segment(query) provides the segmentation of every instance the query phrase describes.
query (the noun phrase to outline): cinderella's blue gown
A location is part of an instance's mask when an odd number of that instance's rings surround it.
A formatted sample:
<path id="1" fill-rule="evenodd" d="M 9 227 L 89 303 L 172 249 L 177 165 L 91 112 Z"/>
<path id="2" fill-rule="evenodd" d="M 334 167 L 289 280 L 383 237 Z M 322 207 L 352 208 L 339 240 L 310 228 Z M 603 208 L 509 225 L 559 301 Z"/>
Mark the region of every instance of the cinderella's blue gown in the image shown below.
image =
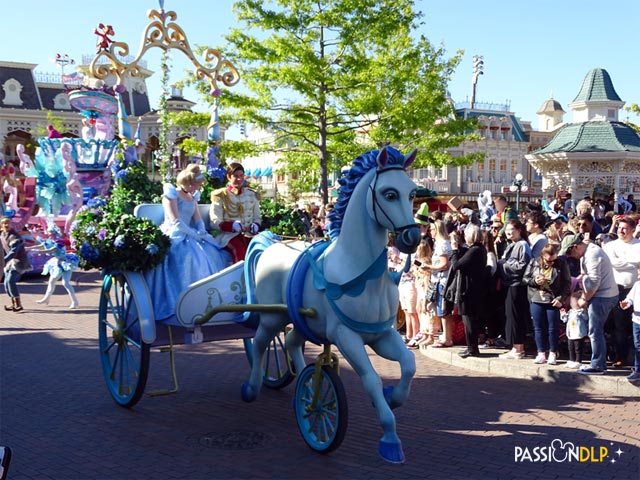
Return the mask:
<path id="1" fill-rule="evenodd" d="M 178 211 L 178 220 L 172 223 L 165 212 L 164 221 L 160 228 L 164 233 L 170 237 L 171 247 L 162 264 L 145 273 L 145 278 L 150 290 L 156 320 L 163 320 L 175 314 L 175 309 L 179 296 L 190 284 L 207 277 L 232 264 L 231 255 L 219 247 L 214 238 L 205 231 L 202 225 L 194 225 L 193 216 L 197 207 L 197 197 L 190 201 L 181 199 L 173 185 L 164 185 L 164 196 L 171 199 L 177 199 Z"/>

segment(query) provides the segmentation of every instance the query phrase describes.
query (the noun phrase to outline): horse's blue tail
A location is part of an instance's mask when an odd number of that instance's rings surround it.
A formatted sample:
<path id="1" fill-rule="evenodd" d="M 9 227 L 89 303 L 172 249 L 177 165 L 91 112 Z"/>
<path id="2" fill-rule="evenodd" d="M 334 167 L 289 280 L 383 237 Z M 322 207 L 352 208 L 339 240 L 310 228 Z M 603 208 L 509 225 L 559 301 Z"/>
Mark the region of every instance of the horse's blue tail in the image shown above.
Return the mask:
<path id="1" fill-rule="evenodd" d="M 244 264 L 244 274 L 246 293 L 246 304 L 256 304 L 255 289 L 256 287 L 255 274 L 258 261 L 264 251 L 270 246 L 282 238 L 267 230 L 260 233 L 253 238 L 249 244 L 245 257 Z M 245 312 L 243 321 L 249 324 L 257 327 L 259 312 Z"/>

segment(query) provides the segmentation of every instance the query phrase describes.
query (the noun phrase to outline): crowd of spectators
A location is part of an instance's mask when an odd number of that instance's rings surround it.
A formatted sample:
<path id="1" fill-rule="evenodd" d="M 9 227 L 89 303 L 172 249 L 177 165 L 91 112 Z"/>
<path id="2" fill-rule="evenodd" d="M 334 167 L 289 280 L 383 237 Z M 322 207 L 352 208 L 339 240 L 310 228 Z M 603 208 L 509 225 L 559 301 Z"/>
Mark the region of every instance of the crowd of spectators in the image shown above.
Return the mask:
<path id="1" fill-rule="evenodd" d="M 560 363 L 582 375 L 603 375 L 609 367 L 631 369 L 627 379 L 633 383 L 640 382 L 640 306 L 640 288 L 637 284 L 640 265 L 640 218 L 632 194 L 626 199 L 595 199 L 552 198 L 529 204 L 519 211 L 500 194 L 488 202 L 486 192 L 479 197 L 480 208 L 475 210 L 465 205 L 454 211 L 429 211 L 427 204 L 422 204 L 414 218 L 422 228 L 423 240 L 409 267 L 407 256 L 399 254 L 390 238 L 389 268 L 402 273 L 399 286 L 400 304 L 405 322 L 405 341 L 408 347 L 448 348 L 457 343 L 466 343 L 466 348 L 457 353 L 462 357 L 479 356 L 483 347 L 505 348 L 499 358 L 555 365 Z M 464 326 L 463 338 L 454 338 L 459 324 Z"/>

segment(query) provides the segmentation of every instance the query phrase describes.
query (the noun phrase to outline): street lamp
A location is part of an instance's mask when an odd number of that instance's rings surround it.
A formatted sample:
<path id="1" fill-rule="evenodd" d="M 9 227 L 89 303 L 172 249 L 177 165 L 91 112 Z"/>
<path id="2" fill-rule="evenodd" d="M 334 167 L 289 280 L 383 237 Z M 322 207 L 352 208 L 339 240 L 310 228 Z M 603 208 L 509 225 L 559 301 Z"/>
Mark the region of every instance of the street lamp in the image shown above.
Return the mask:
<path id="1" fill-rule="evenodd" d="M 483 56 L 475 55 L 473 57 L 473 63 L 472 86 L 472 91 L 470 104 L 470 108 L 474 110 L 475 104 L 476 86 L 478 79 L 479 75 L 483 75 L 484 63 Z"/>
<path id="2" fill-rule="evenodd" d="M 528 187 L 522 174 L 517 172 L 511 186 L 509 188 L 510 191 L 516 193 L 516 209 L 519 213 L 520 207 L 520 193 L 528 191 Z"/>

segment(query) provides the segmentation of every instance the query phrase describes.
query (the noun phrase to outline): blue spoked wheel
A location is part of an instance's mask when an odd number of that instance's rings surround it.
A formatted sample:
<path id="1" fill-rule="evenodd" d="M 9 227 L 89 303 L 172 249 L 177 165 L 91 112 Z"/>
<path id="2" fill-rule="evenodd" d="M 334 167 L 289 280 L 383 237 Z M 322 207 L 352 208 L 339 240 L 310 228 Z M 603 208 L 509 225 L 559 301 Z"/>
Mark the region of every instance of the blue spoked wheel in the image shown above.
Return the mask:
<path id="1" fill-rule="evenodd" d="M 265 354 L 263 373 L 263 385 L 269 388 L 276 389 L 280 389 L 285 387 L 293 381 L 294 376 L 289 367 L 290 363 L 288 354 L 285 349 L 284 342 L 284 332 L 278 335 L 270 342 Z M 244 339 L 244 346 L 250 365 L 253 365 L 252 339 Z"/>
<path id="2" fill-rule="evenodd" d="M 343 441 L 347 429 L 348 419 L 348 410 L 346 396 L 342 382 L 335 370 L 327 365 L 322 367 L 317 386 L 314 381 L 315 365 L 307 365 L 297 380 L 294 404 L 296 417 L 299 430 L 308 446 L 318 452 L 327 453 L 337 449 Z M 314 401 L 314 391 L 319 393 Z"/>
<path id="3" fill-rule="evenodd" d="M 149 368 L 150 346 L 141 341 L 140 324 L 130 286 L 123 275 L 106 275 L 103 282 L 99 306 L 99 347 L 104 376 L 110 393 L 117 404 L 128 408 L 134 406 L 139 400 L 144 390 L 146 384 Z"/>

